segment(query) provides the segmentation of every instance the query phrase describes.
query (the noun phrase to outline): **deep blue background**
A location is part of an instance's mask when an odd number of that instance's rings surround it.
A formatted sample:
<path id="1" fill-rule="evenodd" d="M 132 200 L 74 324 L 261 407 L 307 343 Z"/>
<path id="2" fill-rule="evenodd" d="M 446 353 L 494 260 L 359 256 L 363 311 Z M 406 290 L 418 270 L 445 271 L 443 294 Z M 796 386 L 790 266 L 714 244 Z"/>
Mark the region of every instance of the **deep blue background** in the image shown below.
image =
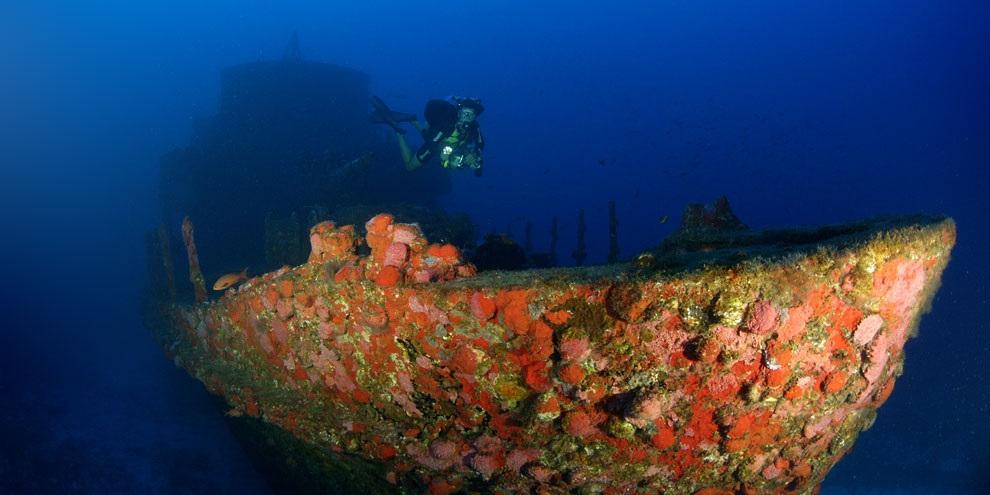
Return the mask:
<path id="1" fill-rule="evenodd" d="M 686 1 L 541 2 L 351 2 L 211 2 L 161 2 L 0 3 L 0 317 L 0 492 L 150 493 L 267 492 L 209 404 L 203 388 L 163 359 L 140 322 L 138 298 L 145 271 L 143 231 L 156 224 L 158 156 L 187 142 L 193 119 L 213 114 L 221 68 L 246 61 L 279 58 L 292 30 L 298 30 L 305 57 L 354 67 L 371 74 L 375 90 L 399 110 L 419 111 L 425 98 L 459 94 L 482 96 L 487 108 L 481 120 L 489 142 L 485 177 L 458 176 L 444 206 L 472 214 L 482 232 L 511 229 L 518 237 L 527 219 L 534 221 L 537 249 L 546 247 L 550 217 L 561 217 L 561 254 L 572 250 L 577 209 L 587 208 L 592 262 L 606 258 L 606 201 L 616 200 L 624 255 L 654 245 L 675 226 L 682 206 L 726 194 L 743 220 L 757 228 L 851 220 L 880 213 L 923 212 L 951 214 L 959 224 L 959 242 L 931 314 L 908 346 L 906 373 L 876 422 L 826 480 L 823 493 L 990 493 L 990 414 L 987 231 L 990 208 L 990 3 L 983 1 L 732 2 Z"/>

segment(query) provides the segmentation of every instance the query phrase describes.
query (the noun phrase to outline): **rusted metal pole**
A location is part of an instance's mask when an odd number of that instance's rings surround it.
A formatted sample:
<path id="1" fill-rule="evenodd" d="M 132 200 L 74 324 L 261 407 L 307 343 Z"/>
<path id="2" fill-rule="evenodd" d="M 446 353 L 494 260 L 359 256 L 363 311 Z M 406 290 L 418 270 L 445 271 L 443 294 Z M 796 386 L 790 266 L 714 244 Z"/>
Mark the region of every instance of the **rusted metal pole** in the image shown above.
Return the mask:
<path id="1" fill-rule="evenodd" d="M 578 233 L 577 248 L 572 253 L 572 257 L 574 258 L 576 266 L 582 266 L 587 255 L 585 239 L 586 228 L 585 219 L 585 212 L 583 208 L 579 210 L 578 226 L 577 235 Z"/>
<path id="2" fill-rule="evenodd" d="M 188 216 L 183 219 L 182 229 L 183 237 L 187 252 L 190 275 L 190 279 L 193 285 L 196 303 L 204 303 L 207 299 L 204 277 L 200 269 L 197 251 L 194 238 L 194 228 L 192 223 Z"/>
<path id="3" fill-rule="evenodd" d="M 608 202 L 609 222 L 609 241 L 608 262 L 613 263 L 617 262 L 619 257 L 619 248 L 617 234 L 617 228 L 618 224 L 614 199 Z"/>
<path id="4" fill-rule="evenodd" d="M 170 244 L 167 230 L 164 224 L 161 224 L 158 229 L 158 241 L 163 269 L 165 275 L 166 285 L 170 302 L 174 303 L 176 299 L 176 292 L 174 276 L 174 265 L 171 255 Z"/>

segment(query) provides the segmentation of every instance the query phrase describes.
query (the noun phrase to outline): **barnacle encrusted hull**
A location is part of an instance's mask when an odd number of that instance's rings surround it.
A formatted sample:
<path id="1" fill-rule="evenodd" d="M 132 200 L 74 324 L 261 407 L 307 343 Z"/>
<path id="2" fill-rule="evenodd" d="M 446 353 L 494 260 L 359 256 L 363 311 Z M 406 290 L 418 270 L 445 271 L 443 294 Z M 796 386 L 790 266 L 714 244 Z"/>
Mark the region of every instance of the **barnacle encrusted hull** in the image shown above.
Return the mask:
<path id="1" fill-rule="evenodd" d="M 553 493 L 579 488 L 582 492 L 697 494 L 814 492 L 831 467 L 849 450 L 859 432 L 869 427 L 903 369 L 903 348 L 937 288 L 956 236 L 953 222 L 944 218 L 910 217 L 813 230 L 750 234 L 697 252 L 655 253 L 632 263 L 586 268 L 473 274 L 452 247 L 427 245 L 409 226 L 377 217 L 367 224 L 370 256 L 357 255 L 355 230 L 327 223 L 314 227 L 311 262 L 258 277 L 212 302 L 191 306 L 165 305 L 155 330 L 174 361 L 228 402 L 230 414 L 280 437 L 267 444 L 286 447 L 310 476 L 341 492 L 452 492 Z"/>

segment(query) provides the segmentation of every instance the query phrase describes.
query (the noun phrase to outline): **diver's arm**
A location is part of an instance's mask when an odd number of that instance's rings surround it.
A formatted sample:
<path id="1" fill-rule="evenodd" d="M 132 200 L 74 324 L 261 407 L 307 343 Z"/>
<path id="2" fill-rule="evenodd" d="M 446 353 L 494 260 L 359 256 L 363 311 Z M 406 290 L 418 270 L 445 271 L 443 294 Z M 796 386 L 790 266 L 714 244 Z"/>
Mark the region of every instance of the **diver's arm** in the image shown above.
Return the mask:
<path id="1" fill-rule="evenodd" d="M 428 161 L 434 154 L 436 150 L 436 145 L 431 142 L 424 142 L 422 146 L 420 147 L 412 158 L 413 165 L 411 167 L 407 162 L 407 170 L 413 170 L 420 167 Z"/>
<path id="2" fill-rule="evenodd" d="M 480 149 L 476 149 L 471 155 L 472 159 L 469 165 L 473 170 L 476 177 L 480 177 L 482 175 L 483 159 L 481 154 Z"/>
<path id="3" fill-rule="evenodd" d="M 477 151 L 481 151 L 484 147 L 485 142 L 479 125 L 476 128 L 476 134 L 475 138 L 476 144 Z"/>
<path id="4" fill-rule="evenodd" d="M 480 126 L 476 126 L 475 148 L 476 158 L 476 165 L 474 168 L 474 175 L 479 178 L 482 174 L 482 167 L 483 159 L 481 153 L 485 144 L 483 136 L 480 129 Z"/>

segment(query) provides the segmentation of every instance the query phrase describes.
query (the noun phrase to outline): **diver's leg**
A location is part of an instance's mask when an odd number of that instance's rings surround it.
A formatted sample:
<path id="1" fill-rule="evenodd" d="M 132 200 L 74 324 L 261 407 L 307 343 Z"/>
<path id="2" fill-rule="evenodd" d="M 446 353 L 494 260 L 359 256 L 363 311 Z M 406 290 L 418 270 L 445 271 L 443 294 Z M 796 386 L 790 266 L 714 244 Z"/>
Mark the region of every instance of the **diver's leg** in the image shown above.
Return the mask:
<path id="1" fill-rule="evenodd" d="M 401 156 L 405 164 L 407 170 L 410 171 L 417 169 L 422 165 L 416 156 L 412 152 L 407 143 L 404 136 L 401 134 L 396 133 Z"/>

